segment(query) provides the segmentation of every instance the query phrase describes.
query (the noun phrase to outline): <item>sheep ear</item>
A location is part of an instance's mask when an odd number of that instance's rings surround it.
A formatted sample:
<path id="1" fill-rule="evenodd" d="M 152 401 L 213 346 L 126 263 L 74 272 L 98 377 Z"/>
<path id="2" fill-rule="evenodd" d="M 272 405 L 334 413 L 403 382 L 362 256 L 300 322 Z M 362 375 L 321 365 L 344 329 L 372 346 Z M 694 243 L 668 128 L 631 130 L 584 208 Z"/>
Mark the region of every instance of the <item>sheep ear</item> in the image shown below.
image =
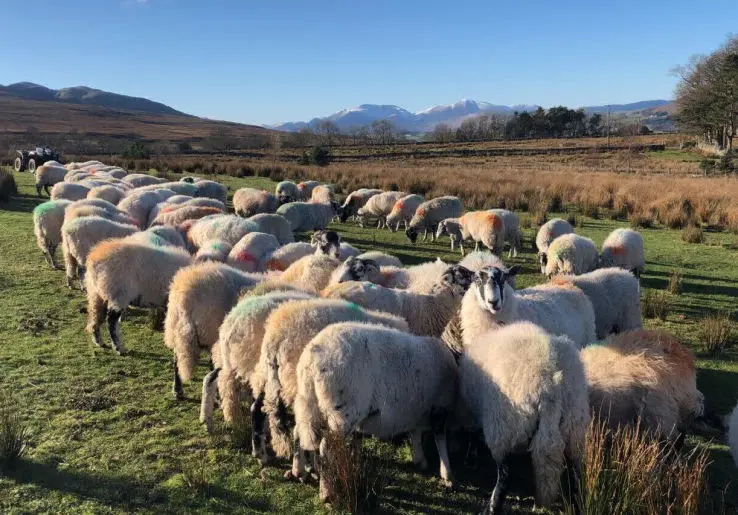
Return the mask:
<path id="1" fill-rule="evenodd" d="M 522 269 L 520 265 L 515 265 L 509 269 L 506 273 L 507 277 L 513 277 L 517 275 Z"/>

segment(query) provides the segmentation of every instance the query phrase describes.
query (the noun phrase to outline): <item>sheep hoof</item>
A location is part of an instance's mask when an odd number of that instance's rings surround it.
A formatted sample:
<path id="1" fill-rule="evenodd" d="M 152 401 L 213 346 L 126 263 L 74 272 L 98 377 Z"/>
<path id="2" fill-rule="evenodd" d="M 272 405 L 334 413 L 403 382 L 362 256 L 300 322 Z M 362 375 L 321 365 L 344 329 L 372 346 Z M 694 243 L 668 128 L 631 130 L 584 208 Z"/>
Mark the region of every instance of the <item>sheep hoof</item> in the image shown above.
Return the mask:
<path id="1" fill-rule="evenodd" d="M 290 481 L 294 481 L 298 479 L 293 474 L 291 470 L 287 470 L 284 474 L 283 477 L 285 480 Z"/>
<path id="2" fill-rule="evenodd" d="M 117 348 L 115 350 L 118 356 L 124 356 L 128 353 L 127 352 L 125 349 Z"/>
<path id="3" fill-rule="evenodd" d="M 446 479 L 441 478 L 440 482 L 444 488 L 452 490 L 454 489 L 454 483 L 452 478 Z"/>
<path id="4" fill-rule="evenodd" d="M 184 400 L 185 397 L 183 392 L 180 390 L 173 390 L 172 394 L 174 399 L 175 400 L 179 401 Z"/>

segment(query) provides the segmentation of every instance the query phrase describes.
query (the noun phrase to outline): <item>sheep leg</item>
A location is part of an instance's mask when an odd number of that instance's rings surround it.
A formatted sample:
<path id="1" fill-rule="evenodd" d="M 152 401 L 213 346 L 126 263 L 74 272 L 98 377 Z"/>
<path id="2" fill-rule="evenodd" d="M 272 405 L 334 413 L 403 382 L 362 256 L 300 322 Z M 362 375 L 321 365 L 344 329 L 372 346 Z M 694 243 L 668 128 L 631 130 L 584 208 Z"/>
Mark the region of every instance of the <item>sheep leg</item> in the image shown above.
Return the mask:
<path id="1" fill-rule="evenodd" d="M 184 399 L 184 395 L 181 378 L 179 374 L 176 353 L 175 353 L 172 360 L 173 368 L 173 388 L 172 390 L 175 400 L 180 400 Z"/>
<path id="2" fill-rule="evenodd" d="M 323 468 L 331 458 L 328 448 L 327 442 L 325 438 L 323 438 L 320 443 L 319 450 L 319 458 L 318 462 L 320 466 L 319 475 L 320 473 L 319 492 L 319 499 L 325 503 L 330 501 L 332 492 L 325 478 L 325 474 L 321 473 Z"/>
<path id="3" fill-rule="evenodd" d="M 120 327 L 119 323 L 122 312 L 111 309 L 109 309 L 107 315 L 108 327 L 112 343 L 115 350 L 119 355 L 125 354 L 125 350 L 122 345 L 120 338 Z"/>
<path id="4" fill-rule="evenodd" d="M 465 256 L 465 250 L 463 244 L 463 240 L 459 240 L 459 246 L 462 257 Z"/>
<path id="5" fill-rule="evenodd" d="M 503 511 L 503 506 L 508 487 L 507 483 L 508 475 L 508 466 L 506 462 L 506 458 L 504 458 L 498 462 L 497 479 L 489 504 L 482 513 L 487 514 L 501 514 Z"/>
<path id="6" fill-rule="evenodd" d="M 88 295 L 88 321 L 87 330 L 91 332 L 93 343 L 100 348 L 104 348 L 105 346 L 102 341 L 101 334 L 101 327 L 106 320 L 107 310 L 107 303 L 99 296 L 90 292 Z"/>
<path id="7" fill-rule="evenodd" d="M 217 379 L 221 369 L 218 368 L 207 374 L 203 380 L 203 384 L 201 400 L 200 422 L 204 424 L 208 433 L 212 433 L 212 425 L 213 413 L 215 405 L 215 400 L 217 385 Z"/>
<path id="8" fill-rule="evenodd" d="M 264 430 L 265 415 L 263 411 L 263 406 L 265 394 L 262 391 L 255 399 L 251 406 L 250 410 L 252 430 L 252 456 L 258 458 L 261 464 L 266 464 L 267 458 Z"/>
<path id="9" fill-rule="evenodd" d="M 423 430 L 417 429 L 411 433 L 412 460 L 414 465 L 421 470 L 425 470 L 428 465 L 427 461 L 425 457 L 422 445 L 422 438 Z"/>
<path id="10" fill-rule="evenodd" d="M 445 410 L 440 410 L 431 413 L 431 421 L 434 434 L 434 438 L 439 456 L 440 462 L 440 475 L 445 485 L 451 487 L 453 480 L 448 453 L 447 444 L 446 426 L 447 422 L 448 414 Z"/>
<path id="11" fill-rule="evenodd" d="M 479 241 L 475 241 L 475 245 L 474 249 L 475 253 L 477 251 L 479 251 Z"/>
<path id="12" fill-rule="evenodd" d="M 79 267 L 78 265 L 78 275 L 80 283 L 80 288 L 82 292 L 86 292 L 85 276 L 86 272 L 86 268 L 84 267 Z M 121 314 L 122 316 L 122 311 Z"/>
<path id="13" fill-rule="evenodd" d="M 44 185 L 44 189 L 48 197 L 50 197 L 50 189 L 49 185 Z"/>
<path id="14" fill-rule="evenodd" d="M 65 262 L 66 276 L 66 285 L 69 289 L 73 289 L 73 281 L 77 274 L 77 262 L 75 258 L 71 254 L 67 254 Z"/>
<path id="15" fill-rule="evenodd" d="M 423 237 L 423 241 L 424 243 L 427 239 L 427 233 L 428 233 L 427 229 L 424 229 Z"/>
<path id="16" fill-rule="evenodd" d="M 382 229 L 382 219 L 380 218 L 378 218 L 377 227 L 377 229 Z"/>
<path id="17" fill-rule="evenodd" d="M 40 197 L 41 197 L 41 192 L 42 186 L 37 184 L 36 186 L 37 196 Z"/>
<path id="18" fill-rule="evenodd" d="M 451 249 L 452 253 L 455 249 L 455 241 L 452 237 L 450 240 Z"/>
<path id="19" fill-rule="evenodd" d="M 435 242 L 437 241 L 436 233 L 437 235 L 437 225 L 433 225 L 435 226 L 432 226 L 432 235 L 431 233 L 432 241 Z"/>

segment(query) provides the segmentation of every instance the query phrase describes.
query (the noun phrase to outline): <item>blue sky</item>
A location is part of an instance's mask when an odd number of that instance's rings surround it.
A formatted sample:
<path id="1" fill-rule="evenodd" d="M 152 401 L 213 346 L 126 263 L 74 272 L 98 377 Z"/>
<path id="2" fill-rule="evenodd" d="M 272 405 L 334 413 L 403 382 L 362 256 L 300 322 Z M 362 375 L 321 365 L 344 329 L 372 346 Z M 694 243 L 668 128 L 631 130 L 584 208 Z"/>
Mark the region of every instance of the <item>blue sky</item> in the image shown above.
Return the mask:
<path id="1" fill-rule="evenodd" d="M 668 71 L 695 53 L 708 53 L 723 43 L 731 31 L 737 30 L 738 8 L 735 0 L 711 0 L 707 9 L 690 0 L 625 0 L 604 3 L 595 0 L 533 1 L 336 1 L 274 0 L 270 2 L 201 0 L 4 0 L 0 85 L 27 80 L 56 88 L 81 85 L 157 100 L 194 115 L 257 124 L 309 119 L 362 103 L 396 104 L 413 111 L 466 98 L 502 104 L 595 105 L 671 97 L 676 80 Z"/>

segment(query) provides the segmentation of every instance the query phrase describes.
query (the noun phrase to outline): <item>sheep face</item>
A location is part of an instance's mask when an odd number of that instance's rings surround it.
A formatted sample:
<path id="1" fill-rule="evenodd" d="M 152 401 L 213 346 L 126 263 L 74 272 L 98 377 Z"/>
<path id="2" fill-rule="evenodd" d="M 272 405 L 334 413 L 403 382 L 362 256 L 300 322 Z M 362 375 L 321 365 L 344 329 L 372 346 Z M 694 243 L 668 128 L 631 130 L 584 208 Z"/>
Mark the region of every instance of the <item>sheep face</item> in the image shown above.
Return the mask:
<path id="1" fill-rule="evenodd" d="M 538 255 L 539 262 L 541 271 L 541 274 L 545 275 L 546 274 L 547 258 L 547 254 L 543 252 L 539 252 Z"/>
<path id="2" fill-rule="evenodd" d="M 290 203 L 295 202 L 295 200 L 292 196 L 282 193 L 280 193 L 278 197 L 279 204 L 281 205 Z"/>
<path id="3" fill-rule="evenodd" d="M 465 293 L 471 285 L 475 276 L 474 272 L 461 265 L 451 265 L 446 269 L 441 278 L 441 283 L 446 286 L 452 289 L 461 295 Z"/>
<path id="4" fill-rule="evenodd" d="M 408 228 L 405 232 L 405 233 L 407 237 L 410 241 L 412 244 L 416 243 L 418 235 L 418 231 L 416 229 L 412 228 Z"/>
<path id="5" fill-rule="evenodd" d="M 436 233 L 436 239 L 440 238 L 445 235 L 449 235 L 450 236 L 448 225 L 446 220 L 442 220 L 439 224 Z"/>
<path id="6" fill-rule="evenodd" d="M 316 254 L 328 255 L 338 259 L 340 255 L 340 236 L 334 231 L 319 230 L 314 232 L 311 238 L 311 244 L 316 250 Z"/>
<path id="7" fill-rule="evenodd" d="M 376 282 L 380 276 L 380 268 L 375 261 L 368 259 L 361 259 L 351 255 L 341 266 L 341 271 L 340 275 L 335 282 L 358 281 L 363 281 Z"/>
<path id="8" fill-rule="evenodd" d="M 514 277 L 520 269 L 517 265 L 508 270 L 502 269 L 494 266 L 484 268 L 480 270 L 475 274 L 474 281 L 474 289 L 477 300 L 482 309 L 486 310 L 493 314 L 497 313 L 503 308 L 505 300 L 505 287 L 510 278 Z"/>

